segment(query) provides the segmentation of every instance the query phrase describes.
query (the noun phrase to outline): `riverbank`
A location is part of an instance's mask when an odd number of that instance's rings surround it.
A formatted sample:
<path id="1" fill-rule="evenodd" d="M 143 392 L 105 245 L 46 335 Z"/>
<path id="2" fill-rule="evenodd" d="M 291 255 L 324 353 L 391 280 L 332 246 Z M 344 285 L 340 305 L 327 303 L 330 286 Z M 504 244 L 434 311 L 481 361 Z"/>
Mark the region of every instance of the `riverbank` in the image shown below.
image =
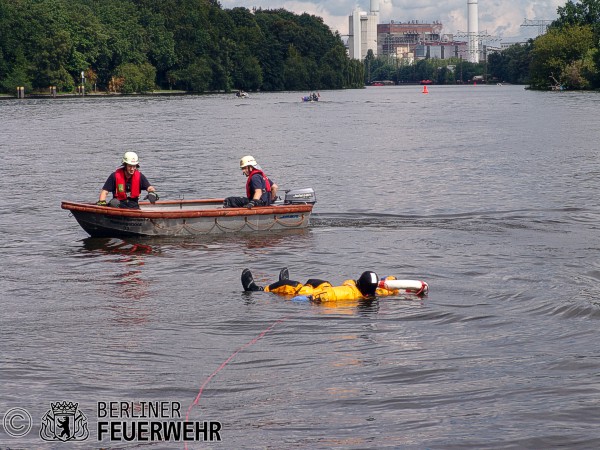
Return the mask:
<path id="1" fill-rule="evenodd" d="M 95 98 L 118 97 L 129 97 L 152 96 L 170 96 L 193 95 L 199 94 L 186 91 L 176 90 L 161 90 L 159 91 L 154 91 L 143 93 L 124 94 L 120 93 L 98 92 L 91 92 L 83 95 L 76 93 L 59 93 L 55 94 L 39 92 L 33 92 L 25 95 L 22 99 L 55 99 L 78 98 Z M 18 99 L 17 95 L 5 94 L 0 94 L 0 100 L 5 99 Z"/>

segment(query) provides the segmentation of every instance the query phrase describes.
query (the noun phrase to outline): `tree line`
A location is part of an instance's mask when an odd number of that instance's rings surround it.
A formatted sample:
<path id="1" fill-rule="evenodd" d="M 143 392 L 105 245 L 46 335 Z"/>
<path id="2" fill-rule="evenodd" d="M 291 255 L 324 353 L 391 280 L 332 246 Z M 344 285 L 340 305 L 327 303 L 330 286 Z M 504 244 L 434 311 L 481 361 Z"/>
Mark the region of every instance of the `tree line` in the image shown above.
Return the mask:
<path id="1" fill-rule="evenodd" d="M 489 56 L 481 63 L 471 63 L 458 58 L 447 60 L 427 59 L 408 64 L 386 57 L 375 58 L 370 51 L 363 62 L 348 59 L 340 34 L 332 32 L 319 17 L 307 14 L 298 15 L 283 9 L 271 10 L 237 8 L 223 9 L 217 0 L 0 0 L 0 91 L 13 93 L 19 85 L 28 90 L 47 90 L 50 85 L 62 92 L 73 92 L 83 81 L 86 89 L 124 93 L 145 92 L 157 89 L 174 89 L 195 92 L 243 90 L 253 91 L 302 90 L 357 88 L 376 80 L 392 80 L 398 84 L 418 82 L 427 78 L 438 84 L 466 83 L 478 76 L 495 81 L 530 85 L 534 89 L 562 88 L 571 89 L 600 89 L 600 0 L 569 1 L 557 9 L 558 17 L 543 35 Z"/>
<path id="2" fill-rule="evenodd" d="M 244 90 L 250 91 L 307 90 L 351 88 L 364 86 L 364 64 L 348 58 L 340 35 L 331 31 L 321 18 L 307 14 L 298 15 L 283 9 L 271 10 L 236 8 L 225 10 L 216 0 L 0 0 L 0 91 L 13 93 L 18 86 L 24 86 L 27 91 L 44 90 L 53 85 L 61 92 L 73 92 L 83 81 L 87 91 L 96 90 L 124 93 L 146 92 L 158 89 L 174 89 L 194 92 Z"/>
<path id="3" fill-rule="evenodd" d="M 457 57 L 446 59 L 427 58 L 410 63 L 386 56 L 380 57 L 374 57 L 373 52 L 369 50 L 365 59 L 365 84 L 370 84 L 375 81 L 390 80 L 397 84 L 418 83 L 424 80 L 429 80 L 436 84 L 460 84 L 470 82 L 474 76 L 484 75 L 485 65 L 481 63 L 472 63 Z"/>

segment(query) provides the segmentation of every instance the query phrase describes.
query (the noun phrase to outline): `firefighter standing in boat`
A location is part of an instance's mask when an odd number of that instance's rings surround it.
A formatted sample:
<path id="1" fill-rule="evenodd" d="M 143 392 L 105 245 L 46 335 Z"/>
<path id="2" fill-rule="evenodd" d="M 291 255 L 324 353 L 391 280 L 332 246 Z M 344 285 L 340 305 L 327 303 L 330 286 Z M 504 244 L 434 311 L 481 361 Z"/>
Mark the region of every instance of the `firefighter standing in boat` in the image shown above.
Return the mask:
<path id="1" fill-rule="evenodd" d="M 145 176 L 138 170 L 139 166 L 139 160 L 138 155 L 134 152 L 128 151 L 123 155 L 122 162 L 122 166 L 116 169 L 107 179 L 100 193 L 99 199 L 97 203 L 98 206 L 108 206 L 132 209 L 139 209 L 138 199 L 141 193 L 144 189 L 148 192 L 147 198 L 151 203 L 155 203 L 159 198 L 154 187 L 149 182 Z M 106 198 L 109 193 L 112 193 L 113 198 L 107 205 Z"/>
<path id="2" fill-rule="evenodd" d="M 264 173 L 253 156 L 248 155 L 241 158 L 240 163 L 240 169 L 247 178 L 246 187 L 246 197 L 227 197 L 224 201 L 224 208 L 235 207 L 242 207 L 251 208 L 255 206 L 269 206 L 277 197 L 278 186 L 269 179 Z"/>

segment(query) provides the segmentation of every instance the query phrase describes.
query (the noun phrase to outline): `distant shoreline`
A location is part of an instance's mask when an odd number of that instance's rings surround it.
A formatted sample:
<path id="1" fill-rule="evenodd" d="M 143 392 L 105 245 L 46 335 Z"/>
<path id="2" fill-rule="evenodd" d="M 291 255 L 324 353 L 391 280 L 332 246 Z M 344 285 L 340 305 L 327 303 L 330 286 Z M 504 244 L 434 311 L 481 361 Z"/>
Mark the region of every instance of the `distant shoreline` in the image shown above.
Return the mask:
<path id="1" fill-rule="evenodd" d="M 33 92 L 35 93 L 25 94 L 25 98 L 18 98 L 17 95 L 9 94 L 0 94 L 0 100 L 5 99 L 16 99 L 20 100 L 25 99 L 56 99 L 79 98 L 84 98 L 88 97 L 93 98 L 128 97 L 149 96 L 174 96 L 193 95 L 214 94 L 220 92 L 198 93 L 190 92 L 186 91 L 175 90 L 171 91 L 155 91 L 144 93 L 138 93 L 126 94 L 118 93 L 96 92 L 87 93 L 83 95 L 75 93 L 58 93 L 55 95 L 48 93 Z"/>

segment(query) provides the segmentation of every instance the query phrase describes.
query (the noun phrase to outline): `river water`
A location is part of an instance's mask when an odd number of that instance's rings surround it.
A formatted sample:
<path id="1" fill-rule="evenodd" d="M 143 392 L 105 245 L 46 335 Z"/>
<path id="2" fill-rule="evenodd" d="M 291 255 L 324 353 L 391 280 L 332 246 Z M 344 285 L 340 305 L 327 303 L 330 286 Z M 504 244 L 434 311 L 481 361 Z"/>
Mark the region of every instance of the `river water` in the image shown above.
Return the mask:
<path id="1" fill-rule="evenodd" d="M 43 419 L 55 402 L 74 401 L 85 415 L 90 434 L 80 448 L 185 448 L 184 442 L 116 442 L 98 434 L 98 402 L 177 401 L 190 421 L 220 421 L 222 443 L 188 442 L 188 448 L 407 448 L 411 449 L 506 448 L 600 448 L 600 352 L 598 345 L 600 310 L 598 109 L 600 96 L 592 93 L 531 92 L 520 86 L 431 86 L 426 96 L 417 85 L 322 92 L 318 103 L 301 103 L 301 93 L 260 93 L 241 100 L 232 95 L 0 101 L 0 155 L 2 159 L 0 218 L 0 353 L 0 448 L 67 448 L 71 445 L 41 439 Z M 179 239 L 90 239 L 60 204 L 61 200 L 95 201 L 103 183 L 127 149 L 139 152 L 141 169 L 165 199 L 222 197 L 243 194 L 245 180 L 238 168 L 239 157 L 251 153 L 282 189 L 313 187 L 318 197 L 309 229 L 300 232 Z M 295 303 L 268 293 L 243 293 L 239 279 L 243 268 L 250 267 L 260 285 L 272 282 L 286 265 L 293 279 L 326 278 L 337 284 L 366 270 L 430 283 L 428 298 L 382 298 L 373 302 L 329 306 Z M 17 410 L 31 414 L 31 432 L 23 433 L 24 415 L 8 421 Z"/>

